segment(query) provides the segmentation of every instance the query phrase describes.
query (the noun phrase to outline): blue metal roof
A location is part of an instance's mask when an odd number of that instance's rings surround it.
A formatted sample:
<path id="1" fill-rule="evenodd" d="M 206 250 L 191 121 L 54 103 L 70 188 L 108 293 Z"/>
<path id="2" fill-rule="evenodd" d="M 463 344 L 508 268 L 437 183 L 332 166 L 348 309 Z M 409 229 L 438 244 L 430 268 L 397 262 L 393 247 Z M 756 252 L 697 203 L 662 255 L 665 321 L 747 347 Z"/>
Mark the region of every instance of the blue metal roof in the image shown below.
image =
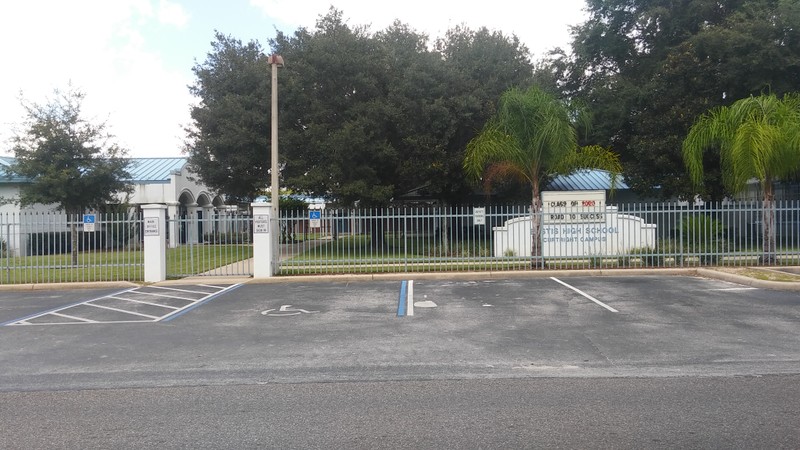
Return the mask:
<path id="1" fill-rule="evenodd" d="M 181 157 L 165 157 L 163 158 L 129 158 L 130 163 L 127 169 L 131 176 L 127 181 L 135 183 L 168 183 L 173 172 L 181 170 L 187 164 L 187 158 Z M 15 176 L 10 176 L 6 169 L 10 165 L 14 163 L 15 157 L 0 156 L 0 183 L 16 183 L 28 181 L 27 179 Z"/>
<path id="2" fill-rule="evenodd" d="M 547 189 L 554 191 L 598 190 L 611 190 L 611 177 L 609 172 L 602 170 L 594 169 L 592 170 L 582 170 L 566 176 L 560 175 L 552 180 Z M 622 176 L 618 176 L 615 185 L 615 189 L 629 189 Z"/>
<path id="3" fill-rule="evenodd" d="M 138 183 L 155 182 L 159 182 L 168 183 L 170 180 L 170 176 L 173 172 L 181 170 L 187 162 L 187 158 L 177 157 L 166 157 L 164 158 L 130 158 L 130 164 L 127 169 L 131 176 L 130 181 Z"/>
<path id="4" fill-rule="evenodd" d="M 12 157 L 0 156 L 0 183 L 18 183 L 28 181 L 25 178 L 10 174 L 6 168 L 15 162 L 15 158 Z"/>

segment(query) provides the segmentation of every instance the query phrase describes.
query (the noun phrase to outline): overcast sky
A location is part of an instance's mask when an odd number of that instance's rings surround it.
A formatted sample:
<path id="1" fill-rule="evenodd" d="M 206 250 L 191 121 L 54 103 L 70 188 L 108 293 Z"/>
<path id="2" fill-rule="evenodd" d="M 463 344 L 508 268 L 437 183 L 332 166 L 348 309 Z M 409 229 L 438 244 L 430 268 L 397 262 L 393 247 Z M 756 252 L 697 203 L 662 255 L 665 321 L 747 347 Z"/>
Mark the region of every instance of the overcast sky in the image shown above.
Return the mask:
<path id="1" fill-rule="evenodd" d="M 10 154 L 9 138 L 24 116 L 19 100 L 20 93 L 28 100 L 44 104 L 55 88 L 66 89 L 69 84 L 86 92 L 84 114 L 97 122 L 106 121 L 119 144 L 129 149 L 131 157 L 180 156 L 184 137 L 183 126 L 189 122 L 189 108 L 194 100 L 186 87 L 193 83 L 192 65 L 205 60 L 216 30 L 247 42 L 256 38 L 265 48 L 277 29 L 289 33 L 301 26 L 312 28 L 320 15 L 326 14 L 331 4 L 341 10 L 350 25 L 370 25 L 371 32 L 381 30 L 397 19 L 434 38 L 442 36 L 447 29 L 460 24 L 476 29 L 481 26 L 519 36 L 537 59 L 553 47 L 569 48 L 569 26 L 581 23 L 585 17 L 583 0 L 529 1 L 496 0 L 489 2 L 409 0 L 393 3 L 357 0 L 27 0 L 4 2 L 0 8 L 0 37 L 3 67 L 0 71 L 0 154 Z"/>

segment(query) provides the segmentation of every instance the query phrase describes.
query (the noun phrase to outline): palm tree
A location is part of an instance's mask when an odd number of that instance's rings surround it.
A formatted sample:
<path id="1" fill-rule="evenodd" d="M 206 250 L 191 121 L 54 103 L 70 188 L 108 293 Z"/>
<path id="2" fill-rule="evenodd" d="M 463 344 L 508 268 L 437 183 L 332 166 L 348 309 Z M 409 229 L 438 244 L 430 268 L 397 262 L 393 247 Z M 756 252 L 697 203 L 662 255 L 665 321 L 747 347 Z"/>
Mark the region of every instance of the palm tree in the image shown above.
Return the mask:
<path id="1" fill-rule="evenodd" d="M 566 103 L 548 94 L 535 86 L 524 91 L 514 87 L 502 95 L 495 115 L 484 127 L 480 134 L 468 143 L 464 164 L 467 174 L 475 179 L 482 177 L 488 190 L 494 180 L 501 178 L 513 178 L 530 184 L 532 197 L 531 204 L 532 225 L 531 230 L 531 254 L 533 267 L 543 264 L 540 229 L 541 187 L 546 179 L 559 174 L 565 175 L 581 169 L 595 168 L 608 170 L 612 175 L 612 187 L 621 168 L 618 156 L 607 149 L 597 146 L 579 147 L 576 126 L 580 124 L 586 125 L 586 116 Z"/>
<path id="2" fill-rule="evenodd" d="M 800 171 L 800 94 L 787 94 L 781 99 L 772 93 L 738 100 L 729 107 L 716 108 L 701 116 L 691 128 L 683 144 L 683 159 L 693 182 L 698 189 L 703 185 L 703 152 L 712 147 L 719 147 L 724 186 L 733 194 L 741 192 L 745 189 L 749 180 L 756 179 L 760 182 L 762 192 L 763 254 L 762 258 L 765 263 L 774 263 L 776 250 L 775 223 L 774 182 L 788 178 Z"/>

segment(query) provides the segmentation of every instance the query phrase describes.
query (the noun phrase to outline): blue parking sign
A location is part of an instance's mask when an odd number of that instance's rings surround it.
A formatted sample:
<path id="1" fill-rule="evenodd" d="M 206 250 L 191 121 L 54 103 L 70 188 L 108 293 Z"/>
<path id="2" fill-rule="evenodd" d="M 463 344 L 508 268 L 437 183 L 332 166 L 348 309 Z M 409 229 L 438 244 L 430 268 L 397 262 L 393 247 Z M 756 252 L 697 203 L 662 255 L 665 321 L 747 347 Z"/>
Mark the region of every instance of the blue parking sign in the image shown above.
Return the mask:
<path id="1" fill-rule="evenodd" d="M 96 218 L 96 214 L 83 214 L 83 232 L 94 232 L 95 230 Z"/>
<path id="2" fill-rule="evenodd" d="M 309 210 L 309 226 L 312 228 L 319 228 L 321 225 L 321 211 L 319 210 Z"/>

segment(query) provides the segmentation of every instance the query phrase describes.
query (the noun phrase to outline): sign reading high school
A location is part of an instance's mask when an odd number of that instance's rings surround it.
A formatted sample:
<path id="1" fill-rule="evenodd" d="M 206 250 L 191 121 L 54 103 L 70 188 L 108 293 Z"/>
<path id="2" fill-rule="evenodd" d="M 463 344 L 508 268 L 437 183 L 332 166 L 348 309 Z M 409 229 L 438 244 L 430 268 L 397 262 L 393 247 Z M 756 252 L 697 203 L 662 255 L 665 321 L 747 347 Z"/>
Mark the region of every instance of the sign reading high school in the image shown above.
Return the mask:
<path id="1" fill-rule="evenodd" d="M 533 216 L 541 220 L 540 234 L 543 257 L 582 257 L 602 255 L 607 256 L 628 253 L 631 249 L 654 247 L 656 226 L 645 223 L 642 218 L 626 214 L 619 214 L 616 207 L 606 205 L 605 191 L 572 191 L 568 192 L 542 192 L 542 208 L 540 213 Z M 531 251 L 531 215 L 508 220 L 503 227 L 494 227 L 494 256 L 518 256 L 529 255 Z"/>
<path id="2" fill-rule="evenodd" d="M 619 227 L 614 224 L 607 224 L 606 196 L 604 191 L 587 191 L 553 192 L 542 192 L 542 242 L 547 248 L 547 244 L 559 244 L 607 242 L 611 234 L 619 234 Z M 588 251 L 601 251 L 594 246 L 585 251 L 567 250 L 557 246 L 553 248 L 557 254 L 570 253 L 584 254 Z"/>

